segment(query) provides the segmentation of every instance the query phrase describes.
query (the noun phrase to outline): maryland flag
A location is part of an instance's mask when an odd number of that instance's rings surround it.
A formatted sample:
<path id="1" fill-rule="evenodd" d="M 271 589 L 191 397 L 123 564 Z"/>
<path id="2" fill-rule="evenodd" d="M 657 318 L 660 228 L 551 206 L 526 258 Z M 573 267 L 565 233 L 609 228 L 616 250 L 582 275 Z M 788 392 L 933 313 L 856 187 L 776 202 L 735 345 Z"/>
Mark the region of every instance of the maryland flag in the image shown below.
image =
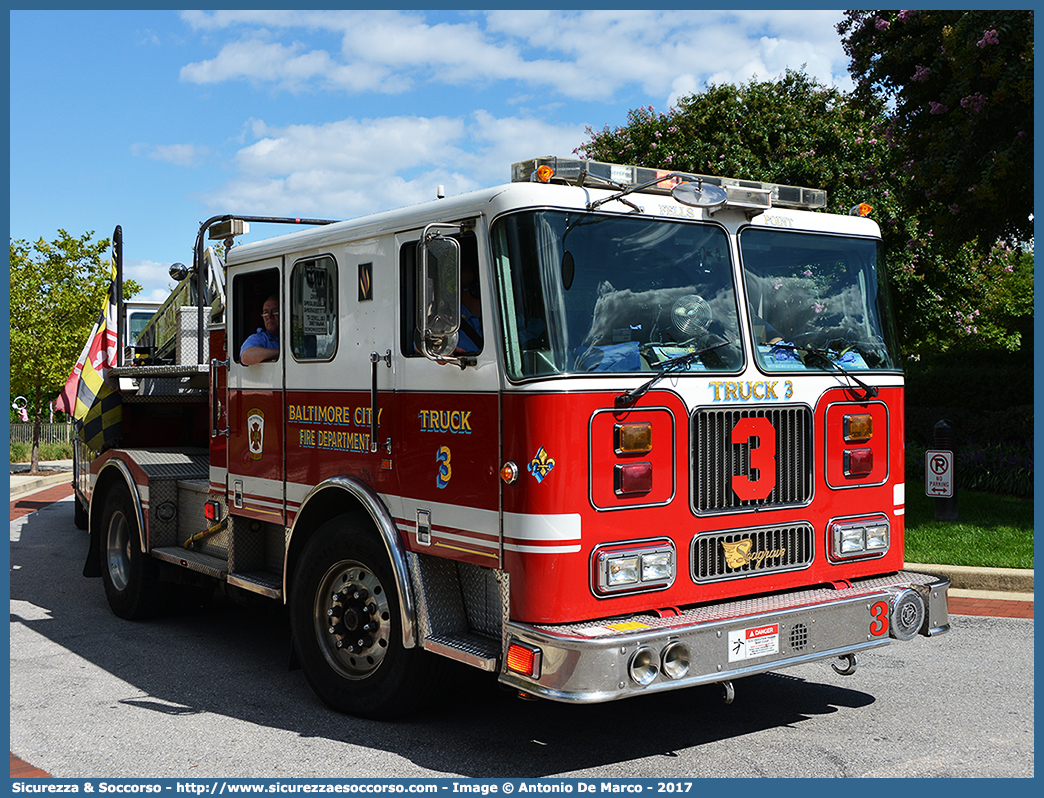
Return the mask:
<path id="1" fill-rule="evenodd" d="M 106 302 L 57 403 L 59 408 L 73 415 L 78 436 L 92 451 L 101 452 L 115 441 L 121 433 L 122 409 L 121 395 L 108 381 L 108 371 L 117 364 L 117 338 L 116 259 L 121 256 L 114 243 L 114 252 L 111 281 Z"/>

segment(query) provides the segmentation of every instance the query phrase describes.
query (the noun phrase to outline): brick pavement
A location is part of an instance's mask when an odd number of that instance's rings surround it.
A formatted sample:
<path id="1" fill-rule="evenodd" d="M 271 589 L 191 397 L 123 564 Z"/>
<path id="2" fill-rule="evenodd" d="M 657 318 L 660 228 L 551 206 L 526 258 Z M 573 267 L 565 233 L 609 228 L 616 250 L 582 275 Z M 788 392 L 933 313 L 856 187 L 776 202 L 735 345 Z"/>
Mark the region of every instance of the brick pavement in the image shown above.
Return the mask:
<path id="1" fill-rule="evenodd" d="M 1034 603 L 1030 601 L 1017 601 L 968 597 L 949 596 L 948 601 L 948 610 L 950 614 L 957 615 L 987 616 L 1034 619 Z"/>
<path id="2" fill-rule="evenodd" d="M 57 486 L 33 493 L 11 501 L 10 505 L 11 513 L 10 520 L 14 520 L 42 508 L 73 494 L 73 488 L 70 483 Z"/>

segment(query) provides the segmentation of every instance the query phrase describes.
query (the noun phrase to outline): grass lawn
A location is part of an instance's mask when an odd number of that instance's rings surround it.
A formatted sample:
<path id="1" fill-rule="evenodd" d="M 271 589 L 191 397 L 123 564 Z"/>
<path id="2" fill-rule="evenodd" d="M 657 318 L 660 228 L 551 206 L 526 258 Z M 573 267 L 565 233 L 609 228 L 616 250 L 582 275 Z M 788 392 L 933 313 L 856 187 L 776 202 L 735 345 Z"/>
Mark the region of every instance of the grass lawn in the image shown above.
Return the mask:
<path id="1" fill-rule="evenodd" d="M 935 521 L 935 499 L 925 496 L 923 485 L 915 482 L 907 484 L 905 524 L 906 533 L 905 555 L 908 562 L 971 566 L 1025 568 L 1032 569 L 1034 565 L 1034 505 L 1033 500 L 958 490 L 958 522 Z"/>

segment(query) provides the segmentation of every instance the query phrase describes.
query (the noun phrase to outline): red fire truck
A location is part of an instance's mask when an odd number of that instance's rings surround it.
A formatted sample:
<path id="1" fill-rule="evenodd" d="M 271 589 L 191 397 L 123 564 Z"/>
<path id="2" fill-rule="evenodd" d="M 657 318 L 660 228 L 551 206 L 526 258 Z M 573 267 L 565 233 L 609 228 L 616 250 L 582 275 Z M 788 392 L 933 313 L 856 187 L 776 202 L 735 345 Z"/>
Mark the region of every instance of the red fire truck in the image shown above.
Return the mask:
<path id="1" fill-rule="evenodd" d="M 737 678 L 821 659 L 851 675 L 859 652 L 948 630 L 947 579 L 904 570 L 903 384 L 878 225 L 863 214 L 827 214 L 824 191 L 551 157 L 514 164 L 509 184 L 350 221 L 307 220 L 308 229 L 231 247 L 253 222 L 298 221 L 217 216 L 199 229 L 192 272 L 194 304 L 182 308 L 176 347 L 113 371 L 123 401 L 122 438 L 105 452 L 79 452 L 75 483 L 91 539 L 85 575 L 101 576 L 112 611 L 128 619 L 155 613 L 176 583 L 219 583 L 228 592 L 257 594 L 287 605 L 296 661 L 321 699 L 338 710 L 375 718 L 402 713 L 433 690 L 448 658 L 486 670 L 523 696 L 592 703 L 710 683 L 720 683 L 729 701 Z M 248 337 L 277 318 L 278 347 L 262 362 L 247 366 L 240 354 Z M 204 245 L 208 238 L 227 242 L 223 261 Z"/>

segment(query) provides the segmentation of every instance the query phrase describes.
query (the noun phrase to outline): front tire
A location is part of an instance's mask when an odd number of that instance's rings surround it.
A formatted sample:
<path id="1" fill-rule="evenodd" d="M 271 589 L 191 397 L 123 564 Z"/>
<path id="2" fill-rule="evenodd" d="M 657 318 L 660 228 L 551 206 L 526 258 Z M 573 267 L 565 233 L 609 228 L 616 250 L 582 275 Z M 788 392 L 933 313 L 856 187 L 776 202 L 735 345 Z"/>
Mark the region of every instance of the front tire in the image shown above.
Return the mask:
<path id="1" fill-rule="evenodd" d="M 107 600 L 113 612 L 119 617 L 130 620 L 141 619 L 156 614 L 169 596 L 171 585 L 160 582 L 158 563 L 141 551 L 141 536 L 130 492 L 123 482 L 115 482 L 106 495 L 101 516 L 100 545 L 101 571 Z"/>
<path id="2" fill-rule="evenodd" d="M 400 716 L 420 706 L 435 693 L 434 686 L 442 671 L 442 662 L 420 648 L 403 648 L 399 600 L 387 553 L 363 514 L 350 514 L 334 519 L 320 527 L 304 548 L 295 572 L 290 600 L 290 622 L 299 661 L 312 688 L 327 705 L 339 711 L 363 717 L 383 719 Z"/>

